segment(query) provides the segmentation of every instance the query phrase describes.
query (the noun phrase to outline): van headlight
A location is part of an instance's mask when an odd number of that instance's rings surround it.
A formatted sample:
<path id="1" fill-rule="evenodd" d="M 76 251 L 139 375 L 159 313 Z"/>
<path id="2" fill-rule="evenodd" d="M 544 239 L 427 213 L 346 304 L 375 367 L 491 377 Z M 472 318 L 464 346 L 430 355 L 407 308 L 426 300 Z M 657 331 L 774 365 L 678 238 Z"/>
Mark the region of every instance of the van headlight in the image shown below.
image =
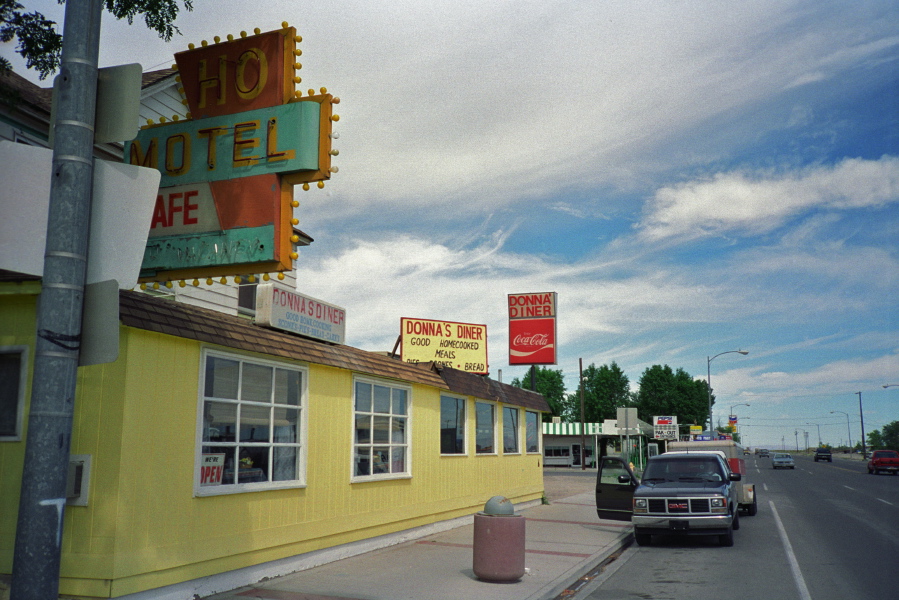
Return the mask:
<path id="1" fill-rule="evenodd" d="M 648 513 L 647 506 L 647 499 L 641 498 L 633 498 L 633 509 L 634 513 Z"/>
<path id="2" fill-rule="evenodd" d="M 727 506 L 726 499 L 722 497 L 712 497 L 710 504 L 711 508 L 711 512 L 716 513 L 727 513 Z"/>

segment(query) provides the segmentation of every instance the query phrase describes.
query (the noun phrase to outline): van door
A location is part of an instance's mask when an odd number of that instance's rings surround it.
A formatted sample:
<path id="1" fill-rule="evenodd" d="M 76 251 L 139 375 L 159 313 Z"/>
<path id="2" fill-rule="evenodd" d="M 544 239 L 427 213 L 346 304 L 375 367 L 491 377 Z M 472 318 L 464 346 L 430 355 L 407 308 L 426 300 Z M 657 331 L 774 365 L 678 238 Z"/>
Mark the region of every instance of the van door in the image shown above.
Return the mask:
<path id="1" fill-rule="evenodd" d="M 598 471 L 595 493 L 597 512 L 599 519 L 622 521 L 630 521 L 633 512 L 632 505 L 633 494 L 637 484 L 636 478 L 625 461 L 619 457 L 611 457 L 607 456 L 602 459 Z"/>

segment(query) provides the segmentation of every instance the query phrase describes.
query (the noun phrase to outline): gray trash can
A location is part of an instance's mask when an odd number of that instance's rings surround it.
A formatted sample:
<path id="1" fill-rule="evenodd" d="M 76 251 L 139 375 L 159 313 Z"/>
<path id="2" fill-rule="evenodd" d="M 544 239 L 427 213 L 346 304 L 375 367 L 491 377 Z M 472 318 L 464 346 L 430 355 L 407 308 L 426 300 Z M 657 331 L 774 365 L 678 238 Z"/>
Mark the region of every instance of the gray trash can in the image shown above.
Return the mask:
<path id="1" fill-rule="evenodd" d="M 486 503 L 484 511 L 478 513 L 474 516 L 473 571 L 480 580 L 495 582 L 514 582 L 520 580 L 525 572 L 525 517 L 514 514 L 514 507 L 508 499 L 496 495 Z"/>

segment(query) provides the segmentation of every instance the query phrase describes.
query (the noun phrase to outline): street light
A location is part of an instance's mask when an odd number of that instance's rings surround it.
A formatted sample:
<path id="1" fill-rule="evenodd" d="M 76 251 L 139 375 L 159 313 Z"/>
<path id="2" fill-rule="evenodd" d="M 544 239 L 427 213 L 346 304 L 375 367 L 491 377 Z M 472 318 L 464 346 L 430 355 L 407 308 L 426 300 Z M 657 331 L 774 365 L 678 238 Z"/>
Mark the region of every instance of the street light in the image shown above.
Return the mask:
<path id="1" fill-rule="evenodd" d="M 738 353 L 742 355 L 746 355 L 750 352 L 739 350 L 733 351 L 726 351 L 707 358 L 707 384 L 708 400 L 709 422 L 709 430 L 711 434 L 714 430 L 714 422 L 712 418 L 712 401 L 711 394 L 710 365 L 712 360 L 724 354 L 733 353 Z"/>
<path id="2" fill-rule="evenodd" d="M 882 385 L 883 388 L 894 387 L 899 387 L 899 384 L 886 384 Z"/>
<path id="3" fill-rule="evenodd" d="M 821 447 L 821 442 L 820 425 L 807 422 L 806 425 L 816 425 L 818 429 L 818 447 Z"/>
<path id="4" fill-rule="evenodd" d="M 852 452 L 851 435 L 851 428 L 849 422 L 849 414 L 843 411 L 830 411 L 831 414 L 840 413 L 844 414 L 846 416 L 847 422 L 847 429 L 849 437 L 849 445 L 850 453 Z"/>

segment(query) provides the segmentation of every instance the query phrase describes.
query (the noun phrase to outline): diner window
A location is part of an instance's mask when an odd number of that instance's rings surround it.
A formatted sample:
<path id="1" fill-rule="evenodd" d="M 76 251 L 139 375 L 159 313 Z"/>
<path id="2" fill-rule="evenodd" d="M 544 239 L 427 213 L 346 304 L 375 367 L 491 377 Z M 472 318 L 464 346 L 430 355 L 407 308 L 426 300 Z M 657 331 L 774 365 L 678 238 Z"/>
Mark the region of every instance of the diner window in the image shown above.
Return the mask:
<path id="1" fill-rule="evenodd" d="M 241 283 L 238 288 L 238 313 L 255 314 L 258 283 Z"/>
<path id="2" fill-rule="evenodd" d="M 354 455 L 352 481 L 363 481 L 410 476 L 409 453 L 409 401 L 410 389 L 371 380 L 357 379 L 355 383 L 354 404 Z"/>
<path id="3" fill-rule="evenodd" d="M 27 361 L 26 356 L 27 346 L 9 346 L 0 348 L 0 441 L 21 441 L 25 397 L 25 388 Z"/>
<path id="4" fill-rule="evenodd" d="M 480 402 L 476 402 L 475 406 L 476 414 L 476 452 L 479 454 L 496 454 L 496 428 L 495 405 L 488 403 Z"/>
<path id="5" fill-rule="evenodd" d="M 511 407 L 503 407 L 503 453 L 520 453 L 519 442 L 519 409 Z"/>
<path id="6" fill-rule="evenodd" d="M 465 454 L 465 425 L 466 421 L 465 408 L 465 399 L 441 395 L 440 434 L 440 448 L 441 454 Z"/>
<path id="7" fill-rule="evenodd" d="M 526 452 L 531 453 L 539 453 L 539 414 L 532 411 L 525 411 L 526 419 Z"/>
<path id="8" fill-rule="evenodd" d="M 278 363 L 240 357 L 228 354 L 206 351 L 204 355 L 204 379 L 201 387 L 200 452 L 198 458 L 197 479 L 198 495 L 206 495 L 298 486 L 305 484 L 305 416 L 307 371 L 303 369 Z"/>

